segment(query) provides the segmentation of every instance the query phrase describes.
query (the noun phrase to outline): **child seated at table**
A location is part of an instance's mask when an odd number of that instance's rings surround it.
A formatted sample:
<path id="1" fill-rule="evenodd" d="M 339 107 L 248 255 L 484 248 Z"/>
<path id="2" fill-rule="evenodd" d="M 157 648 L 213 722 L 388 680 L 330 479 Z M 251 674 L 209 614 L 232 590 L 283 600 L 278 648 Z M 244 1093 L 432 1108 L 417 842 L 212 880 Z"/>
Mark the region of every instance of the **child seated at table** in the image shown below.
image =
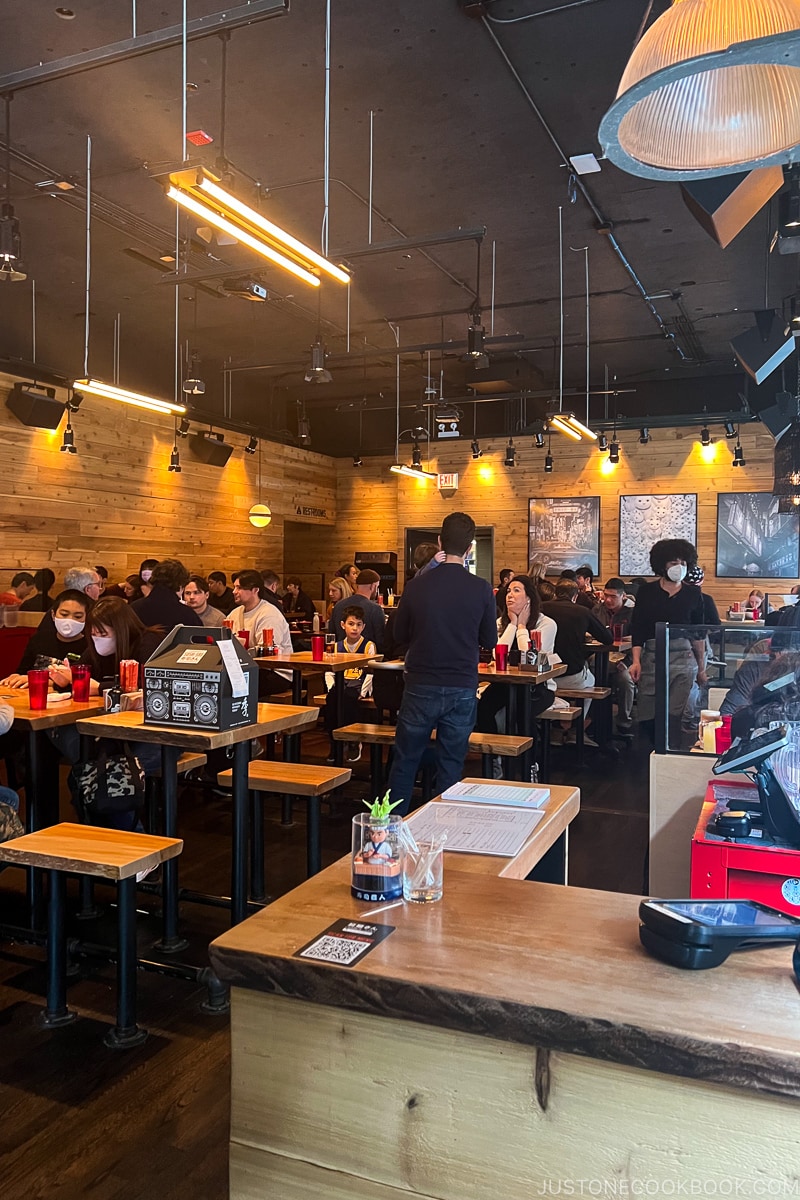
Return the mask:
<path id="1" fill-rule="evenodd" d="M 363 636 L 364 622 L 362 610 L 356 604 L 345 608 L 340 621 L 341 636 L 336 643 L 336 653 L 376 655 L 377 651 L 374 643 Z M 362 714 L 360 702 L 365 679 L 370 680 L 363 667 L 351 667 L 343 672 L 344 698 L 343 722 L 347 725 L 358 721 Z M 329 763 L 334 761 L 333 731 L 337 726 L 337 716 L 333 674 L 328 672 L 326 679 L 328 694 L 325 710 L 325 724 L 330 740 Z M 361 757 L 361 743 L 347 743 L 346 748 L 346 758 L 348 762 L 357 762 Z"/>

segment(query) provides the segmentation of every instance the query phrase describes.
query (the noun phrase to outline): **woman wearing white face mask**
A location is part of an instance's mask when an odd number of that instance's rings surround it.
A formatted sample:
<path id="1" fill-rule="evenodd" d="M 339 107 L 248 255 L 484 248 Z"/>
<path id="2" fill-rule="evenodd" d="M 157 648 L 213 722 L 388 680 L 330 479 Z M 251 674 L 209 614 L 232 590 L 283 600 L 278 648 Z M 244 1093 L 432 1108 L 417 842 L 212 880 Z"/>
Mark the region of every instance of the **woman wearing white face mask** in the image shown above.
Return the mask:
<path id="1" fill-rule="evenodd" d="M 83 592 L 68 588 L 57 596 L 52 610 L 45 613 L 39 626 L 27 646 L 18 667 L 18 672 L 0 681 L 0 685 L 18 688 L 28 688 L 27 671 L 33 668 L 39 656 L 62 660 L 69 654 L 80 656 L 84 653 L 87 643 L 85 631 L 85 624 L 92 605 L 91 599 Z"/>
<path id="2" fill-rule="evenodd" d="M 703 599 L 699 589 L 685 582 L 687 570 L 697 565 L 696 547 L 684 539 L 665 539 L 653 544 L 649 559 L 657 581 L 640 585 L 631 620 L 632 662 L 629 671 L 631 679 L 639 685 L 637 711 L 639 723 L 647 723 L 652 737 L 655 711 L 655 626 L 662 621 L 674 626 L 702 625 L 704 621 Z M 670 720 L 670 747 L 679 749 L 680 719 L 694 682 L 704 686 L 707 682 L 705 667 L 705 638 L 677 637 L 673 634 L 670 639 L 668 708 Z"/>

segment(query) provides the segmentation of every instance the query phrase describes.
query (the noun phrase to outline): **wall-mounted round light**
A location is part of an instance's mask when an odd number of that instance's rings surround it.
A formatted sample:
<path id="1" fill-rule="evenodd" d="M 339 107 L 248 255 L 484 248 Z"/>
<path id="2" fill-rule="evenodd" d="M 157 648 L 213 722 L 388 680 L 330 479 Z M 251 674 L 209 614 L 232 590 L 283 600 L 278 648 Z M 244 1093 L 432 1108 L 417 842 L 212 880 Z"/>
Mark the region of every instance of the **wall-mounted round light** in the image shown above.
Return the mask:
<path id="1" fill-rule="evenodd" d="M 249 520 L 252 525 L 257 528 L 265 528 L 270 524 L 272 517 L 271 511 L 268 505 L 262 503 L 258 503 L 253 505 L 249 511 Z"/>

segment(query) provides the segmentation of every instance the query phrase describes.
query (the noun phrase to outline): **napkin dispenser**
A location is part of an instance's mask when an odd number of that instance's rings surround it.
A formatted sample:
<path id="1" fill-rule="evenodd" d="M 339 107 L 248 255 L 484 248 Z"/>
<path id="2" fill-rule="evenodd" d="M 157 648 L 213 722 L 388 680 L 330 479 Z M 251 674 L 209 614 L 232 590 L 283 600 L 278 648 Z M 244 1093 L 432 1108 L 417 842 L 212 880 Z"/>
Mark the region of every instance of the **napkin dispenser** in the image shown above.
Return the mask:
<path id="1" fill-rule="evenodd" d="M 143 693 L 144 723 L 220 732 L 254 723 L 258 713 L 258 667 L 229 629 L 176 626 L 164 639 L 144 666 Z"/>

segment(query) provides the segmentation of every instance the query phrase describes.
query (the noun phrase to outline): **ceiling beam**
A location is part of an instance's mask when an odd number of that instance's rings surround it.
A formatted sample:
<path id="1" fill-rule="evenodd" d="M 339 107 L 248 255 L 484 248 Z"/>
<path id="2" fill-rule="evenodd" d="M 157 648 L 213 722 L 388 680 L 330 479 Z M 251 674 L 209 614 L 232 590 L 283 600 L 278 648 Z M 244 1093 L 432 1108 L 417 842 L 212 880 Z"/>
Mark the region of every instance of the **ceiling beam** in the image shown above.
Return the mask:
<path id="1" fill-rule="evenodd" d="M 183 25 L 179 24 L 42 64 L 0 77 L 0 95 L 11 94 L 36 85 L 67 77 L 182 44 Z M 288 13 L 290 0 L 253 0 L 251 2 L 187 22 L 187 41 L 193 41 Z"/>

